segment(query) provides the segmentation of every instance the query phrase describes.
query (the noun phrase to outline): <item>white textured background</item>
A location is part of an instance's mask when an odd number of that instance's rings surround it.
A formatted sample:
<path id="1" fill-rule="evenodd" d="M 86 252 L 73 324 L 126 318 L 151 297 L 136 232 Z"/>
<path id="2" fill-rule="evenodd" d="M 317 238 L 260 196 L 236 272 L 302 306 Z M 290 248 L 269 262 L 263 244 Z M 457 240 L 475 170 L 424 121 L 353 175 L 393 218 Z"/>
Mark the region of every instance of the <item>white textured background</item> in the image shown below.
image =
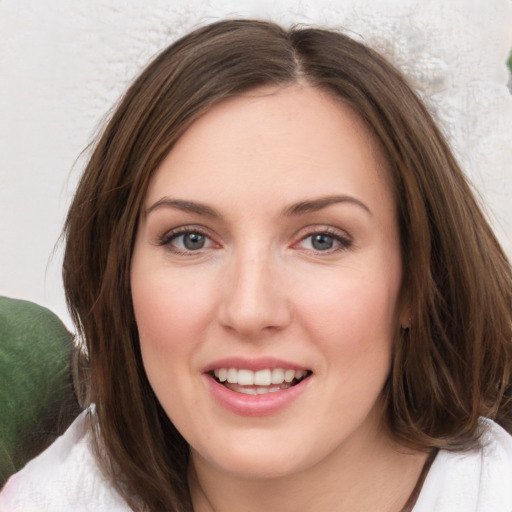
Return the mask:
<path id="1" fill-rule="evenodd" d="M 145 0 L 0 0 L 0 294 L 32 300 L 51 308 L 69 324 L 60 279 L 61 249 L 53 253 L 73 190 L 83 165 L 80 153 L 92 139 L 102 120 L 132 77 L 150 57 L 188 29 L 227 15 L 270 17 L 285 24 L 296 21 L 341 27 L 379 49 L 405 71 L 430 106 L 453 146 L 464 168 L 489 206 L 489 214 L 508 253 L 512 257 L 512 97 L 505 87 L 507 80 L 505 60 L 512 43 L 512 2 L 508 0 L 306 0 L 302 1 L 240 0 L 209 1 Z"/>

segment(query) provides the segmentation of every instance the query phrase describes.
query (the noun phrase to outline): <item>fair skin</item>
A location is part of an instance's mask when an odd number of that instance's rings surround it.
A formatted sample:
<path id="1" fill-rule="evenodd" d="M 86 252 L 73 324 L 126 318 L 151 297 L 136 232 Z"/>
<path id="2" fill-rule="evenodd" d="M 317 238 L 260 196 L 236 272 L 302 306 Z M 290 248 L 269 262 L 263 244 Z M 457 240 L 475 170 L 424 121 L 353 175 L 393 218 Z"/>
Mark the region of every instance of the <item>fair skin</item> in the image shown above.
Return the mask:
<path id="1" fill-rule="evenodd" d="M 218 104 L 188 128 L 151 179 L 139 225 L 132 262 L 131 286 L 144 366 L 150 382 L 166 413 L 191 446 L 189 481 L 195 511 L 290 512 L 303 511 L 398 512 L 406 502 L 420 474 L 426 455 L 397 446 L 385 425 L 381 392 L 390 371 L 392 344 L 400 325 L 408 324 L 408 308 L 399 301 L 402 276 L 396 209 L 383 156 L 365 125 L 349 107 L 306 85 L 259 89 Z"/>

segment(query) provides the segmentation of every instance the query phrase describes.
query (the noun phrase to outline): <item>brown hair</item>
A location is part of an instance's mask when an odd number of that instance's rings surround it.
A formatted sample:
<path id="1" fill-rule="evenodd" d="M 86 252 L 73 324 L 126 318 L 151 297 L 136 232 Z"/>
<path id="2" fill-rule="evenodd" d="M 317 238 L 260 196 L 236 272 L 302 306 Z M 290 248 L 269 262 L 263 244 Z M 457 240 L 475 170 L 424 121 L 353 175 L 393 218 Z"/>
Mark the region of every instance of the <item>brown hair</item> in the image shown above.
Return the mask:
<path id="1" fill-rule="evenodd" d="M 134 509 L 141 501 L 151 510 L 191 511 L 187 482 L 188 447 L 159 404 L 147 380 L 142 363 L 130 292 L 130 263 L 140 209 L 152 174 L 185 130 L 216 102 L 260 85 L 293 83 L 299 80 L 322 89 L 354 108 L 370 127 L 387 156 L 397 201 L 404 272 L 402 292 L 411 305 L 411 327 L 396 340 L 392 370 L 385 389 L 390 427 L 400 442 L 422 448 L 465 449 L 478 439 L 478 416 L 492 417 L 510 429 L 512 414 L 510 373 L 512 368 L 512 278 L 509 264 L 477 204 L 465 178 L 433 120 L 399 73 L 375 52 L 339 33 L 309 28 L 285 30 L 272 23 L 248 20 L 221 21 L 193 32 L 164 50 L 131 85 L 97 142 L 70 209 L 65 228 L 67 240 L 63 272 L 70 310 L 88 349 L 90 364 L 90 398 L 96 405 L 96 419 L 100 429 L 104 464 Z"/>

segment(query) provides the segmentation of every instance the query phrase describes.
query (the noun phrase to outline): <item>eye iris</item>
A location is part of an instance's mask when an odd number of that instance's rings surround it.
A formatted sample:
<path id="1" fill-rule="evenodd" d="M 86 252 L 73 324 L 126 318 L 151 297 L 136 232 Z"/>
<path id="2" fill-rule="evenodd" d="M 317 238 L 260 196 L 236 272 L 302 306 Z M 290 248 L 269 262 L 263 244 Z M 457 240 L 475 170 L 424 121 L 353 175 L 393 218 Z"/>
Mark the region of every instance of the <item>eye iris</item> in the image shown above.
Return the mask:
<path id="1" fill-rule="evenodd" d="M 312 245 L 315 250 L 328 250 L 332 248 L 334 243 L 333 237 L 329 236 L 325 234 L 317 234 L 312 237 Z"/>
<path id="2" fill-rule="evenodd" d="M 199 233 L 189 233 L 183 236 L 183 243 L 185 248 L 189 250 L 195 250 L 203 248 L 205 244 L 205 236 Z"/>

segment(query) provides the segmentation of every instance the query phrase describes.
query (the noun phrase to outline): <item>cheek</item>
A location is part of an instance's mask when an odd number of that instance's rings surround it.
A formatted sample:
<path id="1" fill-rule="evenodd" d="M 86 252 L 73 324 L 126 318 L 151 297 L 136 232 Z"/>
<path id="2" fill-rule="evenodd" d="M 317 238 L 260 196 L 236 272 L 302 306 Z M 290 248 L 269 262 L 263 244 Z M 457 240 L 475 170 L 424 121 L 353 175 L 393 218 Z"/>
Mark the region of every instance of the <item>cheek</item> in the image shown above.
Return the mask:
<path id="1" fill-rule="evenodd" d="M 163 274 L 147 272 L 142 275 L 132 273 L 132 296 L 136 321 L 143 351 L 150 346 L 152 351 L 163 352 L 179 352 L 185 350 L 194 338 L 194 332 L 198 332 L 204 324 L 210 305 L 207 291 L 204 285 L 187 279 L 169 272 Z M 200 289 L 205 293 L 197 293 Z"/>
<path id="2" fill-rule="evenodd" d="M 398 286 L 381 280 L 373 281 L 366 278 L 358 278 L 352 279 L 347 278 L 332 281 L 327 289 L 319 289 L 309 288 L 307 293 L 302 294 L 302 299 L 299 304 L 302 314 L 300 315 L 310 326 L 330 339 L 337 337 L 349 338 L 355 342 L 361 342 L 369 338 L 393 336 L 397 325 L 397 308 Z"/>
<path id="3" fill-rule="evenodd" d="M 189 378 L 193 364 L 192 357 L 193 352 L 200 340 L 197 334 L 200 305 L 189 288 L 182 286 L 178 280 L 163 279 L 159 276 L 148 272 L 140 279 L 132 274 L 132 299 L 138 331 L 143 364 L 148 379 L 155 394 L 169 416 L 173 421 L 177 410 L 184 409 L 184 404 L 193 402 L 194 396 L 185 394 L 179 390 L 191 389 Z"/>
<path id="4" fill-rule="evenodd" d="M 395 272 L 390 265 L 386 273 L 359 272 L 353 269 L 340 273 L 331 279 L 328 286 L 322 287 L 309 286 L 306 293 L 302 293 L 300 302 L 301 314 L 297 315 L 304 321 L 304 327 L 314 339 L 315 343 L 326 356 L 326 372 L 335 384 L 335 388 L 355 393 L 359 398 L 366 393 L 370 396 L 380 392 L 389 372 L 391 361 L 393 343 L 398 324 L 397 305 L 401 273 L 397 264 Z"/>
<path id="5" fill-rule="evenodd" d="M 151 281 L 147 280 L 142 284 L 132 282 L 132 296 L 136 322 L 143 354 L 150 352 L 164 352 L 172 348 L 173 341 L 186 333 L 180 333 L 180 326 L 185 325 L 176 321 L 180 318 L 179 303 L 173 299 L 172 292 L 160 286 L 151 286 Z"/>

